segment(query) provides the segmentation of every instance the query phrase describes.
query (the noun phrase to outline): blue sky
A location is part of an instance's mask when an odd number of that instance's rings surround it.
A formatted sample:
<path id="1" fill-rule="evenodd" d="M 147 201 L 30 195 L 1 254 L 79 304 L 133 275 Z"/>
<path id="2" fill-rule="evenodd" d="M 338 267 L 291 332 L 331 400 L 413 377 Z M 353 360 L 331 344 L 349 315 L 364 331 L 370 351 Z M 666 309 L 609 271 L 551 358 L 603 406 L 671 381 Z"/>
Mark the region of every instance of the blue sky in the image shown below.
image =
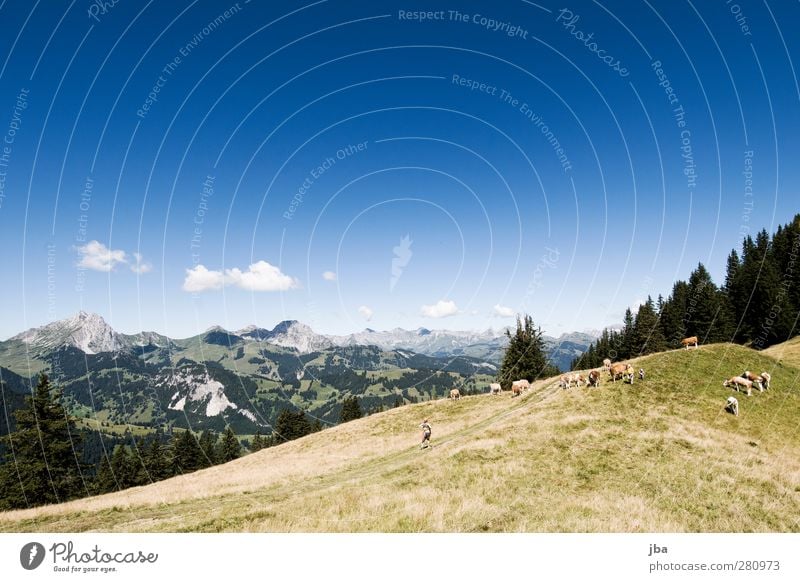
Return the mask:
<path id="1" fill-rule="evenodd" d="M 800 60 L 794 26 L 800 14 L 795 4 L 575 2 L 568 6 L 546 2 L 233 2 L 107 3 L 10 1 L 0 4 L 5 33 L 0 40 L 0 219 L 4 280 L 0 338 L 83 309 L 100 313 L 119 331 L 156 330 L 177 337 L 192 335 L 216 323 L 234 330 L 252 322 L 269 328 L 282 319 L 300 319 L 323 333 L 347 333 L 367 327 L 483 329 L 511 324 L 510 314 L 525 311 L 550 334 L 617 324 L 627 306 L 668 291 L 701 260 L 721 282 L 725 257 L 746 230 L 773 229 L 797 213 L 797 169 L 800 99 L 794 63 Z"/>

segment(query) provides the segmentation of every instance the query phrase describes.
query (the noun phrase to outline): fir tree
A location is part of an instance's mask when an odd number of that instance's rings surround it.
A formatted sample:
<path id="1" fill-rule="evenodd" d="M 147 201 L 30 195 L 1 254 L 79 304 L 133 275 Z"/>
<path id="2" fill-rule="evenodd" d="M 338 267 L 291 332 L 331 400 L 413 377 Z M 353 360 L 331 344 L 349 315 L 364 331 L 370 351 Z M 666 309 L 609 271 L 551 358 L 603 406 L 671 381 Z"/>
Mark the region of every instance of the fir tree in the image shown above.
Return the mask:
<path id="1" fill-rule="evenodd" d="M 340 415 L 340 423 L 343 423 L 363 417 L 362 416 L 362 411 L 357 397 L 353 396 L 345 397 Z"/>
<path id="2" fill-rule="evenodd" d="M 190 430 L 186 430 L 179 433 L 173 439 L 173 470 L 175 474 L 180 474 L 192 472 L 203 467 L 204 461 L 202 451 L 194 434 Z"/>
<path id="3" fill-rule="evenodd" d="M 311 433 L 312 429 L 311 425 L 303 412 L 299 411 L 293 412 L 288 409 L 283 409 L 279 415 L 276 422 L 274 434 L 274 439 L 278 443 L 296 439 Z"/>
<path id="4" fill-rule="evenodd" d="M 264 438 L 260 432 L 257 432 L 253 438 L 250 445 L 250 452 L 256 452 L 264 448 L 265 448 L 266 444 Z"/>
<path id="5" fill-rule="evenodd" d="M 541 329 L 535 328 L 531 317 L 527 315 L 523 319 L 517 318 L 516 332 L 512 335 L 510 331 L 505 331 L 509 341 L 498 376 L 498 381 L 508 390 L 512 382 L 518 379 L 525 379 L 532 381 L 541 377 L 546 377 L 558 374 L 558 370 L 547 362 Z"/>
<path id="6" fill-rule="evenodd" d="M 114 450 L 111 459 L 111 469 L 119 489 L 125 489 L 137 484 L 137 468 L 135 462 L 126 445 L 117 445 Z"/>
<path id="7" fill-rule="evenodd" d="M 168 478 L 172 476 L 172 470 L 170 460 L 167 454 L 166 448 L 162 442 L 159 433 L 151 440 L 144 453 L 144 464 L 150 479 L 154 482 Z"/>
<path id="8" fill-rule="evenodd" d="M 619 349 L 618 350 L 618 359 L 627 359 L 633 356 L 635 352 L 634 341 L 635 343 L 634 332 L 634 320 L 632 312 L 630 308 L 626 308 L 623 321 L 623 328 L 621 334 L 621 340 Z"/>
<path id="9" fill-rule="evenodd" d="M 86 467 L 78 460 L 82 458 L 80 433 L 75 429 L 74 420 L 68 416 L 60 402 L 61 392 L 50 385 L 47 375 L 42 374 L 31 396 L 26 397 L 26 406 L 14 412 L 16 423 L 15 431 L 3 438 L 6 460 L 0 467 L 0 509 L 22 508 L 49 503 L 59 503 L 87 492 L 82 473 Z"/>
<path id="10" fill-rule="evenodd" d="M 689 291 L 689 285 L 684 281 L 678 281 L 673 286 L 672 292 L 664 304 L 660 314 L 660 319 L 663 334 L 667 343 L 668 348 L 673 349 L 681 347 L 681 340 L 687 336 L 686 314 Z"/>
<path id="11" fill-rule="evenodd" d="M 111 492 L 119 489 L 118 485 L 113 473 L 109 457 L 104 453 L 100 461 L 94 482 L 93 489 L 95 493 L 100 494 Z"/>
<path id="12" fill-rule="evenodd" d="M 652 298 L 648 296 L 647 301 L 639 307 L 633 326 L 633 356 L 640 355 L 644 355 L 662 351 L 666 349 L 666 341 L 663 335 L 659 319 L 653 304 Z"/>
<path id="13" fill-rule="evenodd" d="M 201 456 L 200 461 L 202 467 L 208 467 L 221 462 L 218 456 L 218 434 L 210 430 L 206 430 L 200 435 L 199 444 L 201 451 Z"/>
<path id="14" fill-rule="evenodd" d="M 223 434 L 219 444 L 217 457 L 221 463 L 225 463 L 241 457 L 242 448 L 235 434 L 231 428 L 227 427 Z"/>

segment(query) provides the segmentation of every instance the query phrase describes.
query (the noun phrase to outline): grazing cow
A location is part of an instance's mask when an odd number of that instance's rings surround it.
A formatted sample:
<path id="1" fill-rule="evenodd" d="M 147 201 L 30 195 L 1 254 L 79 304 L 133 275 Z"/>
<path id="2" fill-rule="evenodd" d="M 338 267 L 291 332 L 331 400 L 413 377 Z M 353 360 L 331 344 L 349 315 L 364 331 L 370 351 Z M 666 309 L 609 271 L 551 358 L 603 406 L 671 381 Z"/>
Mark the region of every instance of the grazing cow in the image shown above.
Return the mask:
<path id="1" fill-rule="evenodd" d="M 734 396 L 730 396 L 727 398 L 725 410 L 735 416 L 739 416 L 739 406 L 738 401 Z"/>
<path id="2" fill-rule="evenodd" d="M 764 389 L 769 389 L 771 380 L 771 376 L 770 374 L 766 372 L 762 372 L 760 376 Z"/>
<path id="3" fill-rule="evenodd" d="M 603 360 L 603 366 L 604 366 L 606 370 L 610 370 L 611 365 L 612 363 L 610 359 L 607 358 Z"/>
<path id="4" fill-rule="evenodd" d="M 512 385 L 511 390 L 512 394 L 512 398 L 515 396 L 520 396 L 522 392 L 523 388 L 515 382 Z"/>
<path id="5" fill-rule="evenodd" d="M 587 384 L 586 378 L 583 375 L 575 373 L 571 373 L 569 374 L 565 374 L 561 376 L 561 380 L 559 385 L 565 389 L 570 388 L 573 383 L 579 388 L 582 384 Z"/>
<path id="6" fill-rule="evenodd" d="M 456 400 L 460 400 L 461 394 L 460 396 L 460 391 L 455 388 L 450 390 L 450 399 Z"/>
<path id="7" fill-rule="evenodd" d="M 758 376 L 749 371 L 745 371 L 745 372 L 741 374 L 741 377 L 752 382 L 758 388 L 760 392 L 763 392 L 763 389 L 761 376 Z"/>
<path id="8" fill-rule="evenodd" d="M 588 375 L 587 385 L 592 386 L 600 386 L 600 372 L 597 370 L 591 370 Z"/>
<path id="9" fill-rule="evenodd" d="M 491 395 L 500 394 L 501 392 L 501 385 L 498 383 L 491 383 L 489 387 L 490 389 L 490 393 Z"/>
<path id="10" fill-rule="evenodd" d="M 609 368 L 609 372 L 611 376 L 612 381 L 615 382 L 618 376 L 623 378 L 626 373 L 628 369 L 629 365 L 624 363 L 614 363 Z"/>
<path id="11" fill-rule="evenodd" d="M 628 380 L 630 384 L 633 384 L 634 380 L 634 369 L 632 365 L 628 364 L 627 365 L 623 374 L 623 381 Z"/>
<path id="12" fill-rule="evenodd" d="M 746 379 L 738 376 L 735 376 L 724 381 L 723 384 L 724 387 L 732 387 L 738 391 L 742 391 L 742 388 L 746 388 L 746 392 L 749 397 L 752 392 L 752 381 Z"/>
<path id="13" fill-rule="evenodd" d="M 528 390 L 530 388 L 530 384 L 528 380 L 526 379 L 520 379 L 522 380 L 517 380 L 513 382 L 512 383 L 512 390 L 514 386 L 518 386 L 520 389 L 520 391 Z"/>
<path id="14" fill-rule="evenodd" d="M 693 345 L 696 349 L 698 346 L 698 340 L 697 336 L 690 336 L 692 337 L 685 338 L 681 340 L 681 344 L 688 350 L 690 345 Z"/>

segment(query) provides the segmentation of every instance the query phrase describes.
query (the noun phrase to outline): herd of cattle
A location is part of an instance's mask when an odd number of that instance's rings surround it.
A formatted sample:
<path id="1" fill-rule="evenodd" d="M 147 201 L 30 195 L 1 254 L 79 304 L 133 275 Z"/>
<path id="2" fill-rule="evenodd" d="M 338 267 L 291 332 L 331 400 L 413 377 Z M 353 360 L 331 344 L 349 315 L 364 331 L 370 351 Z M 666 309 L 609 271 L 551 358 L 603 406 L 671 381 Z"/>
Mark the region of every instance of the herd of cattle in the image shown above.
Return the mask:
<path id="1" fill-rule="evenodd" d="M 739 376 L 731 377 L 723 382 L 723 387 L 730 387 L 739 391 L 745 391 L 748 396 L 752 394 L 753 384 L 762 392 L 770 387 L 771 375 L 766 372 L 756 375 L 748 370 Z M 559 386 L 565 389 L 573 387 L 588 386 L 599 387 L 601 382 L 601 370 L 590 370 L 586 376 L 579 373 L 568 373 L 561 376 Z M 618 378 L 633 385 L 635 371 L 631 363 L 614 363 L 609 359 L 604 359 L 603 364 L 604 369 L 608 372 L 610 381 L 615 382 Z M 526 379 L 512 381 L 511 388 L 511 397 L 519 396 L 531 387 L 530 382 Z M 737 416 L 739 412 L 739 403 L 735 397 L 729 396 L 726 402 L 725 410 Z M 698 339 L 696 335 L 682 340 L 682 344 L 686 350 L 691 346 L 698 348 Z M 490 395 L 499 395 L 502 391 L 501 383 L 490 383 L 489 390 Z M 450 399 L 459 400 L 461 396 L 459 389 L 455 388 L 450 391 Z M 644 369 L 640 368 L 638 374 L 640 380 L 644 380 L 645 376 Z"/>
<path id="2" fill-rule="evenodd" d="M 749 397 L 752 393 L 753 384 L 762 392 L 770 387 L 771 375 L 767 372 L 763 372 L 758 376 L 749 371 L 745 371 L 739 376 L 731 377 L 723 382 L 723 387 L 729 387 L 741 391 L 745 391 Z M 737 399 L 732 396 L 728 396 L 726 403 L 725 410 L 736 416 L 739 414 L 739 404 Z"/>

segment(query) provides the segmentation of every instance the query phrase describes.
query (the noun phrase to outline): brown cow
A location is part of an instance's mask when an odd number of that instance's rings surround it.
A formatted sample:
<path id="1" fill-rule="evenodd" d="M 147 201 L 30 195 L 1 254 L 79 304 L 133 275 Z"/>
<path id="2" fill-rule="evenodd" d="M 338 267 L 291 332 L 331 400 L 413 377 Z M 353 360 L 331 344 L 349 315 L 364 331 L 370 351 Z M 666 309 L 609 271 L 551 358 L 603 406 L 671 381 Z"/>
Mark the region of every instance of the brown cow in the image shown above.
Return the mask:
<path id="1" fill-rule="evenodd" d="M 592 386 L 600 386 L 600 372 L 597 370 L 591 370 L 589 374 L 587 385 Z"/>
<path id="2" fill-rule="evenodd" d="M 696 349 L 698 346 L 698 340 L 697 336 L 690 336 L 692 337 L 683 338 L 685 339 L 681 340 L 681 344 L 688 350 L 690 345 L 693 345 Z"/>
<path id="3" fill-rule="evenodd" d="M 731 387 L 740 392 L 742 388 L 746 388 L 746 392 L 749 397 L 752 392 L 752 381 L 746 379 L 738 376 L 735 376 L 724 381 L 723 384 L 724 387 Z"/>
<path id="4" fill-rule="evenodd" d="M 522 388 L 518 385 L 514 384 L 512 384 L 511 390 L 512 394 L 512 398 L 515 396 L 520 396 L 522 392 Z"/>
<path id="5" fill-rule="evenodd" d="M 629 365 L 625 363 L 615 363 L 610 366 L 609 371 L 612 381 L 615 382 L 617 377 L 624 377 L 624 375 L 627 371 Z"/>
<path id="6" fill-rule="evenodd" d="M 514 386 L 518 386 L 522 392 L 523 391 L 526 390 L 530 388 L 530 382 L 526 379 L 522 379 L 512 382 L 512 390 Z"/>
<path id="7" fill-rule="evenodd" d="M 450 390 L 450 399 L 456 400 L 460 400 L 461 394 L 460 396 L 460 391 L 455 388 Z"/>
<path id="8" fill-rule="evenodd" d="M 745 372 L 741 374 L 741 377 L 752 382 L 758 388 L 761 393 L 764 389 L 762 383 L 762 377 L 756 375 L 749 371 L 745 371 Z"/>
<path id="9" fill-rule="evenodd" d="M 630 384 L 633 384 L 634 380 L 634 369 L 632 365 L 628 364 L 627 365 L 625 371 L 623 374 L 623 381 L 627 378 Z"/>

